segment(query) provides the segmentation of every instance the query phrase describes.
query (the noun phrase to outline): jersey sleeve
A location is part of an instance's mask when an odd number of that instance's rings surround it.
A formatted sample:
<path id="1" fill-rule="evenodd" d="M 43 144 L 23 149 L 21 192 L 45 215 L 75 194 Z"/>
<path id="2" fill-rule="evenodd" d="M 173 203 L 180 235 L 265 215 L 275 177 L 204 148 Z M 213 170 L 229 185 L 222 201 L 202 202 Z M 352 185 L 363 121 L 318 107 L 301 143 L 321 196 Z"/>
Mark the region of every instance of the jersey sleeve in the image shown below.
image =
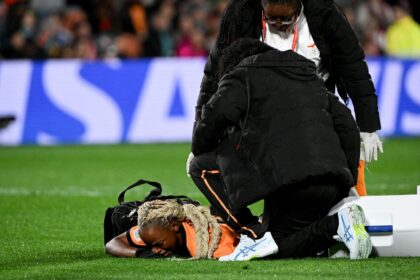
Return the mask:
<path id="1" fill-rule="evenodd" d="M 140 237 L 139 232 L 139 227 L 137 226 L 135 226 L 131 228 L 126 232 L 127 236 L 127 239 L 130 245 L 137 248 L 143 248 L 147 247 L 147 246 Z"/>

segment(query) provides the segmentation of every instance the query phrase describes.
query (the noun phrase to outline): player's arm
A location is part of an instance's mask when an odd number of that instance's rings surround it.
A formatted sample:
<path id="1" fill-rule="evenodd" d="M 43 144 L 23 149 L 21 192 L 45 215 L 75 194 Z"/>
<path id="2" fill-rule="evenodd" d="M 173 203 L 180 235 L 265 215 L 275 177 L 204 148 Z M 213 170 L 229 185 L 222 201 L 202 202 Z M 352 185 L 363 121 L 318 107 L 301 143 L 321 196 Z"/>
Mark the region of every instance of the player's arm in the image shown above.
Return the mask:
<path id="1" fill-rule="evenodd" d="M 234 75 L 229 75 L 221 81 L 217 92 L 212 97 L 207 104 L 203 105 L 201 118 L 197 123 L 193 134 L 192 145 L 192 151 L 194 155 L 197 155 L 214 150 L 223 136 L 227 127 L 233 125 L 238 125 L 240 118 L 246 110 L 247 102 L 246 88 L 241 78 Z"/>
<path id="2" fill-rule="evenodd" d="M 354 106 L 357 124 L 362 132 L 374 132 L 381 129 L 377 98 L 374 85 L 370 76 L 367 65 L 364 59 L 365 55 L 360 45 L 356 35 L 350 24 L 342 13 L 335 5 L 329 16 L 325 25 L 329 27 L 327 34 L 331 52 L 333 63 L 336 69 L 337 73 L 341 78 L 346 90 L 352 101 Z"/>
<path id="3" fill-rule="evenodd" d="M 129 244 L 126 231 L 124 232 L 110 240 L 105 246 L 105 252 L 113 256 L 120 257 L 136 257 L 137 248 L 134 247 Z"/>
<path id="4" fill-rule="evenodd" d="M 329 94 L 328 95 L 330 107 L 330 111 L 333 123 L 335 132 L 339 138 L 341 146 L 346 156 L 348 166 L 354 178 L 356 184 L 358 176 L 358 171 L 360 151 L 360 138 L 359 129 L 349 109 L 345 105 L 341 103 L 335 95 Z"/>

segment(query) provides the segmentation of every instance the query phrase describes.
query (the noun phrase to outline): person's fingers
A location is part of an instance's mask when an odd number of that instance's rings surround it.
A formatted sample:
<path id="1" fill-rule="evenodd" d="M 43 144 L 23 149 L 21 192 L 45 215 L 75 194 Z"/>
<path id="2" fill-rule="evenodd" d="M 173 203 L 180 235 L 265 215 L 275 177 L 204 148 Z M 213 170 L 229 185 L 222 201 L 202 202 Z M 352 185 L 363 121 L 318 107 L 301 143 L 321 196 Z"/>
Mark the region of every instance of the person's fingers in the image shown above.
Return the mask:
<path id="1" fill-rule="evenodd" d="M 164 253 L 165 258 L 166 257 L 168 257 L 172 256 L 172 252 L 168 252 Z"/>
<path id="2" fill-rule="evenodd" d="M 365 156 L 364 143 L 365 142 L 361 141 L 360 146 L 360 160 L 366 161 L 365 160 Z"/>
<path id="3" fill-rule="evenodd" d="M 187 159 L 186 165 L 186 169 L 187 177 L 191 178 L 189 177 L 191 177 L 190 172 L 190 168 L 191 162 L 194 158 L 194 155 L 191 151 Z"/>
<path id="4" fill-rule="evenodd" d="M 383 152 L 383 145 L 382 141 L 379 140 L 379 150 L 382 154 Z"/>
<path id="5" fill-rule="evenodd" d="M 364 149 L 365 161 L 368 162 L 369 162 L 369 153 L 368 146 L 365 142 L 364 144 Z"/>
<path id="6" fill-rule="evenodd" d="M 186 163 L 186 173 L 188 177 L 189 175 L 189 158 L 188 156 Z"/>
<path id="7" fill-rule="evenodd" d="M 379 147 L 375 145 L 373 148 L 373 158 L 376 162 L 377 161 L 377 157 L 378 149 Z"/>
<path id="8" fill-rule="evenodd" d="M 373 161 L 374 159 L 374 157 L 375 145 L 371 145 L 370 152 L 370 161 Z"/>
<path id="9" fill-rule="evenodd" d="M 371 145 L 367 144 L 366 146 L 365 144 L 366 154 L 366 161 L 369 162 L 371 161 L 372 157 Z"/>

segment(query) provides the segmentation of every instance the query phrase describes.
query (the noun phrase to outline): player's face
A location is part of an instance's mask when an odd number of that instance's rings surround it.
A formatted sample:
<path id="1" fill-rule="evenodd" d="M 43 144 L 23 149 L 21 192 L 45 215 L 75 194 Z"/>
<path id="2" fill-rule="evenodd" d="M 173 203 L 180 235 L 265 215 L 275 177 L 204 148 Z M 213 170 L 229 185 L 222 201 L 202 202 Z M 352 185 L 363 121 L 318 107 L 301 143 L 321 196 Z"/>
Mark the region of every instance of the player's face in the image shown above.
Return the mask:
<path id="1" fill-rule="evenodd" d="M 289 30 L 296 22 L 299 16 L 301 4 L 297 6 L 290 4 L 285 4 L 267 3 L 263 8 L 263 15 L 264 19 L 267 23 L 278 31 L 285 32 Z"/>
<path id="2" fill-rule="evenodd" d="M 152 225 L 140 231 L 140 237 L 148 246 L 152 247 L 152 251 L 155 253 L 160 254 L 167 256 L 170 256 L 179 251 L 183 245 L 182 236 L 179 226 L 181 225 L 177 224 L 176 225 L 172 225 L 168 228 L 160 225 Z"/>

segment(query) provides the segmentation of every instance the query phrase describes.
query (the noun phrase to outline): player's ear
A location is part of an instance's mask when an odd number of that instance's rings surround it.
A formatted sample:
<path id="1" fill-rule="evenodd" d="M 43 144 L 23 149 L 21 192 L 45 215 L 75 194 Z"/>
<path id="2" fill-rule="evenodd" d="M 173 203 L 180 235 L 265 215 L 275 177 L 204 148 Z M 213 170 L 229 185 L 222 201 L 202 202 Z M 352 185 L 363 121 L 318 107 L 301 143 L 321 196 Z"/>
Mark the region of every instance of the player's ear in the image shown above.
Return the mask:
<path id="1" fill-rule="evenodd" d="M 170 226 L 170 229 L 176 232 L 178 232 L 180 229 L 181 223 L 178 221 L 173 221 Z"/>

